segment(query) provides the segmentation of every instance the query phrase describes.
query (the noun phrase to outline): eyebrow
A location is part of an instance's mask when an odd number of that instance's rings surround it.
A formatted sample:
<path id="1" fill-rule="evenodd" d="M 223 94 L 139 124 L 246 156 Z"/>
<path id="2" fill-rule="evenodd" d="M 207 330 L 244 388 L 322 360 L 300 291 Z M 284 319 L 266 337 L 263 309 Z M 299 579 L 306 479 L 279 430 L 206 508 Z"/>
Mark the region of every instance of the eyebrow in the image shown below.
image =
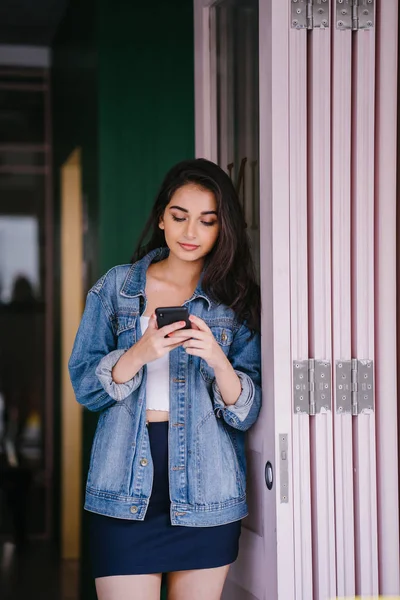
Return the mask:
<path id="1" fill-rule="evenodd" d="M 183 208 L 176 205 L 174 205 L 170 207 L 170 211 L 172 209 L 177 209 L 186 213 L 190 213 L 189 212 L 188 210 Z M 215 211 L 204 211 L 199 214 L 203 215 L 207 215 L 212 214 L 217 215 L 217 212 Z"/>

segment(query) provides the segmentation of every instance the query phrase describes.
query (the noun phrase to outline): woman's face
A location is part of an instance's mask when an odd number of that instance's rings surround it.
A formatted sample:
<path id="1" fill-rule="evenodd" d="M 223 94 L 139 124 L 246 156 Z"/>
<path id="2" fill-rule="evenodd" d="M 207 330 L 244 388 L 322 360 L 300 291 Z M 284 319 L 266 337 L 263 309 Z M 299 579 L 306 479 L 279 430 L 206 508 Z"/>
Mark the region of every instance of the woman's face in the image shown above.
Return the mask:
<path id="1" fill-rule="evenodd" d="M 206 257 L 212 249 L 217 239 L 220 227 L 217 212 L 217 204 L 214 194 L 210 191 L 192 184 L 187 184 L 178 189 L 173 195 L 165 209 L 164 214 L 159 223 L 159 227 L 164 230 L 166 242 L 171 253 L 183 260 L 192 262 Z"/>

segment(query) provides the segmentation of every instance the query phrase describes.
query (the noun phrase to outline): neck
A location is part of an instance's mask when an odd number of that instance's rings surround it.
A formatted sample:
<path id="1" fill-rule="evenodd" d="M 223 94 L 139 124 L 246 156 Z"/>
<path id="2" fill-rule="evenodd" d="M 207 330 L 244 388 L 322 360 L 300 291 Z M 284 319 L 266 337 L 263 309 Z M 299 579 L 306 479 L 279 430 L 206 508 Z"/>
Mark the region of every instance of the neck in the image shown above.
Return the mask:
<path id="1" fill-rule="evenodd" d="M 195 262 L 183 261 L 179 259 L 171 253 L 170 253 L 168 257 L 161 263 L 165 278 L 172 283 L 179 286 L 196 286 L 202 271 L 204 263 L 203 259 Z"/>

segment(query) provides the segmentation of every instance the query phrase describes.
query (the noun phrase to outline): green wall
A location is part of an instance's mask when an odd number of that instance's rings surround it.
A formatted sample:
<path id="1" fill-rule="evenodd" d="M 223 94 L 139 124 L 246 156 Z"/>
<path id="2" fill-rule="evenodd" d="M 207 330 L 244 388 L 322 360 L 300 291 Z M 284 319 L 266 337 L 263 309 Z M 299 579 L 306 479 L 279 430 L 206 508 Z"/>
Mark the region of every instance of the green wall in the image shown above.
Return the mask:
<path id="1" fill-rule="evenodd" d="M 99 70 L 100 99 L 99 104 L 99 136 L 101 221 L 99 230 L 100 248 L 100 263 L 104 269 L 119 263 L 128 261 L 163 177 L 168 169 L 179 160 L 194 156 L 194 124 L 193 17 L 191 0 L 175 0 L 171 3 L 160 0 L 149 2 L 116 2 L 109 0 L 101 0 Z"/>
<path id="2" fill-rule="evenodd" d="M 84 241 L 90 269 L 88 287 L 112 265 L 128 262 L 162 179 L 168 169 L 177 161 L 194 156 L 194 84 L 193 17 L 191 0 L 176 0 L 172 3 L 161 0 L 145 3 L 116 0 L 71 0 L 53 45 L 53 113 L 56 233 L 57 261 L 59 266 L 60 167 L 76 147 L 82 148 L 83 195 L 89 219 L 89 228 Z M 96 598 L 90 570 L 87 542 L 87 514 L 83 510 L 83 525 L 80 594 L 81 600 L 91 600 Z M 84 420 L 83 475 L 85 480 L 97 416 L 85 411 Z M 56 351 L 60 357 L 59 268 L 55 274 L 56 315 L 55 328 Z M 55 389 L 56 415 L 56 439 L 60 438 L 60 369 L 58 360 Z M 56 451 L 57 465 L 60 456 L 58 447 Z"/>

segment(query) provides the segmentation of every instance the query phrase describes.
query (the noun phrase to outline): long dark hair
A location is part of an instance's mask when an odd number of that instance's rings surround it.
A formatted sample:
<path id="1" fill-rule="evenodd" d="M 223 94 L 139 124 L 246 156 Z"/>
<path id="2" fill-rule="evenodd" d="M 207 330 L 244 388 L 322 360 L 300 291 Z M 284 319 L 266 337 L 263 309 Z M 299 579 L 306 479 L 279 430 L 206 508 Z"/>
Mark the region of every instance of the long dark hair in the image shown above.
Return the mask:
<path id="1" fill-rule="evenodd" d="M 205 260 L 202 287 L 211 298 L 232 308 L 241 322 L 245 322 L 251 331 L 258 331 L 260 327 L 260 291 L 256 279 L 254 265 L 250 249 L 242 207 L 231 179 L 218 165 L 205 159 L 194 159 L 180 162 L 167 173 L 157 197 L 149 218 L 139 239 L 131 262 L 135 262 L 154 249 L 167 246 L 164 233 L 159 227 L 159 222 L 174 193 L 183 186 L 190 183 L 210 191 L 215 195 L 220 228 L 217 241 Z"/>

